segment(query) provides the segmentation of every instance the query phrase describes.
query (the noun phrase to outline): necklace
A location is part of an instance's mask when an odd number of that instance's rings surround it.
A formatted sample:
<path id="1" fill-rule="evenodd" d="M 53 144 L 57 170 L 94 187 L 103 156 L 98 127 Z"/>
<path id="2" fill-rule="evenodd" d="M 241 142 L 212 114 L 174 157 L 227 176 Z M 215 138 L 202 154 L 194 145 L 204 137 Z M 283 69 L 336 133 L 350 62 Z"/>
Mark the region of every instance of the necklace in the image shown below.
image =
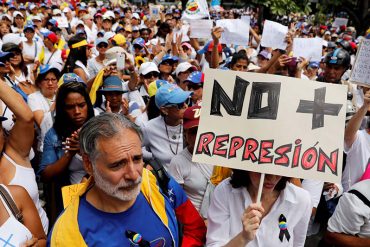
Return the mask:
<path id="1" fill-rule="evenodd" d="M 179 142 L 177 142 L 175 152 L 172 148 L 169 132 L 167 126 L 167 125 L 164 120 L 165 119 L 163 119 L 166 131 L 167 138 L 167 142 L 168 141 L 171 152 L 175 155 L 177 154 L 179 146 Z M 172 133 L 171 138 L 172 140 L 176 140 L 177 138 L 177 136 L 178 132 L 174 132 L 176 133 Z M 182 128 L 180 124 L 180 128 L 179 135 L 180 137 L 182 133 Z"/>

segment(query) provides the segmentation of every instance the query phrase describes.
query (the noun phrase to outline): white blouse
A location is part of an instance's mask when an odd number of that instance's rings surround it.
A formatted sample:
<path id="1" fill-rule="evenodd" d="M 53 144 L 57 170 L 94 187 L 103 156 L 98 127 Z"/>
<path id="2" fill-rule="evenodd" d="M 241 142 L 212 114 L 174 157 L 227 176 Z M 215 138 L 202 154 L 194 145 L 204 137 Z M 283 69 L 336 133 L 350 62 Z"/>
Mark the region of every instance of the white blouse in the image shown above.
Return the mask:
<path id="1" fill-rule="evenodd" d="M 286 183 L 286 188 L 282 190 L 278 198 L 267 215 L 262 220 L 256 235 L 255 239 L 247 244 L 248 247 L 253 247 L 257 246 L 262 247 L 278 247 L 282 246 L 287 247 L 297 247 L 304 246 L 308 225 L 312 210 L 311 200 L 308 192 L 290 183 Z M 216 187 L 208 213 L 207 246 L 222 246 L 226 244 L 242 231 L 242 224 L 241 220 L 243 212 L 252 202 L 251 198 L 246 188 L 232 188 L 230 181 L 230 177 L 221 183 Z M 282 243 L 279 238 L 280 231 L 279 224 L 279 218 L 282 213 L 285 216 L 290 237 L 289 242 L 284 235 Z"/>

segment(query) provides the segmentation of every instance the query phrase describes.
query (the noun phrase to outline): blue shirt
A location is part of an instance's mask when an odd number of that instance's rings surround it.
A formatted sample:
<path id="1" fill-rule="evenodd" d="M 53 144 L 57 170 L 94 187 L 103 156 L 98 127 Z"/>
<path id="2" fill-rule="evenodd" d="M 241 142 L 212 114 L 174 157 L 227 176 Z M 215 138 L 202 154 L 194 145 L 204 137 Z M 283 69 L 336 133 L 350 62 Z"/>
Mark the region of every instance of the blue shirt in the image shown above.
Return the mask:
<path id="1" fill-rule="evenodd" d="M 152 209 L 141 192 L 140 192 L 133 206 L 124 212 L 118 213 L 109 213 L 98 210 L 87 201 L 85 195 L 81 197 L 78 215 L 78 222 L 81 233 L 86 243 L 89 247 L 94 246 L 115 246 L 119 247 L 126 246 L 140 246 L 134 242 L 141 238 L 136 234 L 140 234 L 144 240 L 148 241 L 152 247 L 172 246 L 172 239 L 169 231 Z M 126 237 L 126 231 L 132 231 L 131 237 Z"/>

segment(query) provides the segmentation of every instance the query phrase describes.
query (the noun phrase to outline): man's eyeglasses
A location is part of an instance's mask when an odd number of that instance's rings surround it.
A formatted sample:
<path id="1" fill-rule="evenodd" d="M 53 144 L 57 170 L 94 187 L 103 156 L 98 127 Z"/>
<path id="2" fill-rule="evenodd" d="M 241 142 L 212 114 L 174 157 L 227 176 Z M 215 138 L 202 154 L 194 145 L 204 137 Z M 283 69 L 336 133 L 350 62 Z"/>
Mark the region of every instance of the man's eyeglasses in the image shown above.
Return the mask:
<path id="1" fill-rule="evenodd" d="M 164 106 L 164 107 L 169 108 L 175 107 L 177 110 L 184 109 L 186 106 L 185 102 L 181 102 L 183 103 L 175 104 L 169 104 Z"/>
<path id="2" fill-rule="evenodd" d="M 189 91 L 190 89 L 197 90 L 203 87 L 201 84 L 199 84 L 189 83 L 188 86 Z"/>
<path id="3" fill-rule="evenodd" d="M 49 82 L 54 82 L 52 83 L 57 82 L 57 79 L 55 78 L 46 78 L 44 79 L 43 80 L 43 81 L 48 83 Z"/>
<path id="4" fill-rule="evenodd" d="M 155 78 L 159 77 L 159 73 L 157 72 L 152 72 L 148 73 L 142 76 L 146 79 L 149 79 L 155 77 Z"/>

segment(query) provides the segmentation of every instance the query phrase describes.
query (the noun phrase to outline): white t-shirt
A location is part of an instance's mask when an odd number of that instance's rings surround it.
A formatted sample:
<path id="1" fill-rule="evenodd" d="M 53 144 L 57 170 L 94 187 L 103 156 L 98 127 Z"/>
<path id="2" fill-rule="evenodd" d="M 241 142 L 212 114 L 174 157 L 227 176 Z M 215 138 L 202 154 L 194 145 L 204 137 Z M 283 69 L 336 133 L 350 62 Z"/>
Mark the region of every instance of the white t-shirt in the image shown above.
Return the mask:
<path id="1" fill-rule="evenodd" d="M 328 222 L 328 231 L 333 232 L 359 236 L 365 238 L 370 238 L 370 207 L 363 202 L 359 197 L 351 193 L 344 193 L 340 199 L 334 213 Z M 364 180 L 360 182 L 355 184 L 350 188 L 357 190 L 369 200 L 370 200 L 370 180 Z"/>
<path id="2" fill-rule="evenodd" d="M 95 57 L 93 57 L 87 61 L 87 68 L 89 72 L 90 77 L 88 78 L 89 80 L 96 76 L 100 70 L 104 68 L 104 64 L 98 62 Z"/>
<path id="3" fill-rule="evenodd" d="M 33 59 L 37 58 L 42 48 L 41 47 L 40 43 L 39 43 L 35 41 L 32 42 L 32 45 L 24 41 L 23 43 L 22 41 L 23 47 L 23 51 L 22 49 L 23 56 L 27 56 L 33 58 Z"/>
<path id="4" fill-rule="evenodd" d="M 62 71 L 64 64 L 64 63 L 61 56 L 62 55 L 61 50 L 58 49 L 53 52 L 50 52 L 45 46 L 44 49 L 44 65 L 47 64 L 48 64 L 53 67 L 59 69 L 57 70 Z"/>
<path id="5" fill-rule="evenodd" d="M 274 246 L 285 247 L 304 247 L 307 229 L 312 210 L 312 204 L 308 192 L 290 183 L 286 183 L 286 188 L 282 190 L 278 198 L 267 215 L 262 220 L 254 240 L 248 243 L 247 247 L 270 247 Z M 219 184 L 216 188 L 214 192 L 211 204 L 208 211 L 207 241 L 206 246 L 211 247 L 218 246 L 223 246 L 227 243 L 242 231 L 242 224 L 241 219 L 245 209 L 253 202 L 246 188 L 233 188 L 230 182 L 230 177 Z M 279 225 L 279 218 L 282 213 L 285 217 L 290 237 L 289 243 L 285 236 L 282 243 L 278 237 L 280 232 Z"/>
<path id="6" fill-rule="evenodd" d="M 170 126 L 166 125 L 162 116 L 159 116 L 142 125 L 142 130 L 144 139 L 143 142 L 143 154 L 145 159 L 150 160 L 153 156 L 157 158 L 168 171 L 171 159 L 177 154 L 181 152 L 184 148 L 183 143 L 183 128 L 182 124 L 175 126 Z"/>
<path id="7" fill-rule="evenodd" d="M 192 155 L 187 148 L 186 148 L 177 155 L 172 158 L 169 168 L 168 172 L 179 184 L 183 186 L 185 192 L 197 210 L 199 212 L 207 186 L 213 170 L 213 166 L 211 165 L 192 162 Z"/>
<path id="8" fill-rule="evenodd" d="M 343 174 L 342 179 L 342 184 L 345 193 L 353 184 L 357 183 L 365 171 L 370 157 L 370 133 L 369 135 L 365 129 L 357 131 L 356 138 L 354 142 L 351 147 L 347 147 L 346 144 L 344 150 L 347 155 L 346 164 Z"/>

